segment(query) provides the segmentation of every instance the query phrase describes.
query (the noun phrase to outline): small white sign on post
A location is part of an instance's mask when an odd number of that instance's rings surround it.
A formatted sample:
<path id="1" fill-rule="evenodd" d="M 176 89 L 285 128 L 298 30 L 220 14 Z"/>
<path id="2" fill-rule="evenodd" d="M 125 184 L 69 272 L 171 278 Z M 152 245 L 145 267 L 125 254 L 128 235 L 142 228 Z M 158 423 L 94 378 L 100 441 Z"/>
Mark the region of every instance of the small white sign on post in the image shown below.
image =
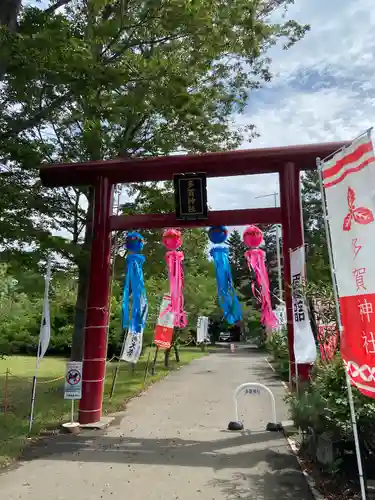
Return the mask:
<path id="1" fill-rule="evenodd" d="M 199 316 L 197 322 L 197 343 L 200 344 L 204 343 L 208 341 L 208 318 L 204 316 Z"/>
<path id="2" fill-rule="evenodd" d="M 64 399 L 69 400 L 80 400 L 82 397 L 82 362 L 71 361 L 67 363 L 65 380 L 64 395 Z"/>
<path id="3" fill-rule="evenodd" d="M 260 389 L 258 388 L 246 388 L 245 390 L 245 394 L 258 395 L 260 395 Z"/>

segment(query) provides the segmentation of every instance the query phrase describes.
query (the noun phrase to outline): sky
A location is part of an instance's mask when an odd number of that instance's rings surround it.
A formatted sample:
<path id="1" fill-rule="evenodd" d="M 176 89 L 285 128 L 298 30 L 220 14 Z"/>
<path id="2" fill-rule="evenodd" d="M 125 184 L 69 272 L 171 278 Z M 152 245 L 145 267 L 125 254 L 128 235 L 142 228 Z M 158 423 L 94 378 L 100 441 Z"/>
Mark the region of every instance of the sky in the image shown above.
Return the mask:
<path id="1" fill-rule="evenodd" d="M 282 146 L 353 139 L 375 123 L 375 11 L 373 0 L 297 0 L 289 9 L 286 17 L 311 26 L 311 31 L 301 40 L 286 52 L 275 46 L 268 54 L 272 59 L 271 69 L 274 76 L 273 80 L 262 88 L 249 94 L 249 101 L 244 114 L 234 117 L 237 125 L 254 124 L 260 136 L 251 143 L 243 143 L 240 148 Z M 267 196 L 279 191 L 277 174 L 208 179 L 208 203 L 213 210 L 274 206 L 274 196 Z"/>
<path id="2" fill-rule="evenodd" d="M 301 23 L 311 25 L 311 30 L 303 39 L 286 52 L 276 47 L 268 53 L 273 60 L 271 68 L 275 76 L 271 82 L 259 90 L 251 92 L 248 105 L 244 114 L 235 118 L 238 125 L 255 124 L 260 136 L 250 144 L 243 144 L 241 148 L 279 146 L 352 139 L 375 123 L 375 10 L 373 0 L 295 0 L 295 4 L 289 8 L 288 17 Z M 208 185 L 208 201 L 214 210 L 273 206 L 274 197 L 256 198 L 279 190 L 277 175 L 233 177 L 223 179 L 210 179 Z"/>

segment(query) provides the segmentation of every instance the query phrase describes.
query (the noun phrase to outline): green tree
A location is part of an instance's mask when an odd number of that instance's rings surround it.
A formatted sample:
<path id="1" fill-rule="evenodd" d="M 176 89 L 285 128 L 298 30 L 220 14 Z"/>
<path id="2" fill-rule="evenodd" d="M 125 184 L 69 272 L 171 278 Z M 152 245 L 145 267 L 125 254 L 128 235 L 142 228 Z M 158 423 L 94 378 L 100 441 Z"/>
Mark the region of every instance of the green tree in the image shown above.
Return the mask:
<path id="1" fill-rule="evenodd" d="M 313 283 L 318 283 L 331 284 L 331 278 L 324 221 L 322 203 L 318 173 L 317 171 L 308 171 L 304 173 L 302 180 L 302 198 L 303 212 L 304 230 L 306 249 L 308 280 Z"/>
<path id="2" fill-rule="evenodd" d="M 271 78 L 267 50 L 280 39 L 287 49 L 303 36 L 307 28 L 289 19 L 282 25 L 272 23 L 269 18 L 275 9 L 286 7 L 291 0 L 262 1 L 235 0 L 226 4 L 215 0 L 201 2 L 162 0 L 111 2 L 107 0 L 76 0 L 71 2 L 59 2 L 46 10 L 35 7 L 25 7 L 19 16 L 17 34 L 5 27 L 0 28 L 0 59 L 5 67 L 1 91 L 0 130 L 0 153 L 5 168 L 13 177 L 2 177 L 1 226 L 1 244 L 8 245 L 15 240 L 20 244 L 33 245 L 42 254 L 53 249 L 78 268 L 78 291 L 72 354 L 74 359 L 81 356 L 86 297 L 88 286 L 88 259 L 91 243 L 90 221 L 92 212 L 93 192 L 90 188 L 44 190 L 38 181 L 38 168 L 41 162 L 97 160 L 120 156 L 169 154 L 176 151 L 197 152 L 235 148 L 244 137 L 251 138 L 254 132 L 251 126 L 241 130 L 232 126 L 233 112 L 243 112 L 250 91 Z M 66 4 L 62 11 L 55 6 Z"/>
<path id="3" fill-rule="evenodd" d="M 242 242 L 242 237 L 238 230 L 234 229 L 231 233 L 227 241 L 229 250 L 229 258 L 233 280 L 234 285 L 237 289 L 241 289 L 245 281 L 249 281 L 249 271 L 245 257 L 245 253 L 247 249 L 246 245 Z"/>

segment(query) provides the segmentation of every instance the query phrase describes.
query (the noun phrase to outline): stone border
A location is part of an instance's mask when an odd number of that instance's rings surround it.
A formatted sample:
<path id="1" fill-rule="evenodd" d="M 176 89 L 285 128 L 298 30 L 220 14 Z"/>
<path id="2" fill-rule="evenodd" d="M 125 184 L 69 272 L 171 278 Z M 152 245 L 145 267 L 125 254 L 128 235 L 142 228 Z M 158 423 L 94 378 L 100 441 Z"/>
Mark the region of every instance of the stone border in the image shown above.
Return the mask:
<path id="1" fill-rule="evenodd" d="M 284 434 L 290 448 L 297 461 L 301 471 L 315 500 L 326 500 L 324 496 L 319 492 L 316 486 L 316 482 L 314 480 L 308 472 L 304 467 L 303 463 L 298 455 L 298 448 L 295 441 L 288 436 L 284 428 L 283 430 Z M 272 371 L 277 374 L 275 369 L 267 358 L 264 358 L 267 364 Z M 287 383 L 282 380 L 280 381 L 286 391 L 289 392 L 289 388 Z"/>
<path id="2" fill-rule="evenodd" d="M 302 473 L 306 481 L 315 500 L 326 500 L 324 496 L 319 492 L 316 486 L 316 482 L 315 481 L 304 467 L 303 463 L 298 455 L 298 448 L 295 441 L 289 437 L 284 433 L 289 446 L 297 460 Z"/>

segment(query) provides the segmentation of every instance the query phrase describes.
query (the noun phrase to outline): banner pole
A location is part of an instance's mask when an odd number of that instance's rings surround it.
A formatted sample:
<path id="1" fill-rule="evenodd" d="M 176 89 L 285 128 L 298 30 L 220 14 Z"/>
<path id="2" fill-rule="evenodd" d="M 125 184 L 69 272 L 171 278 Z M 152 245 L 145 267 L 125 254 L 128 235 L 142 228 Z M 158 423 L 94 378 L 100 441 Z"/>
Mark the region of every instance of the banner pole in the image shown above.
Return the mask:
<path id="1" fill-rule="evenodd" d="M 36 396 L 36 390 L 37 374 L 39 366 L 39 356 L 41 345 L 41 340 L 39 339 L 36 361 L 36 363 L 35 372 L 33 378 L 31 394 L 31 403 L 30 407 L 29 424 L 29 433 L 31 432 L 33 424 L 34 412 Z"/>
<path id="2" fill-rule="evenodd" d="M 151 354 L 151 345 L 149 349 L 149 350 L 146 364 L 144 374 L 143 385 L 143 389 L 145 386 L 148 373 L 149 366 Z"/>
<path id="3" fill-rule="evenodd" d="M 120 356 L 118 359 L 113 377 L 112 383 L 110 391 L 109 400 L 111 400 L 113 396 L 115 389 L 116 384 L 119 371 L 122 358 L 125 346 L 125 342 L 128 332 L 125 332 L 123 344 L 121 349 Z"/>
<path id="4" fill-rule="evenodd" d="M 299 381 L 300 383 L 299 376 L 298 363 L 295 363 L 295 367 L 296 387 L 296 394 L 298 399 L 300 394 L 299 387 Z"/>
<path id="5" fill-rule="evenodd" d="M 35 405 L 37 376 L 39 365 L 47 350 L 50 340 L 50 322 L 49 299 L 49 290 L 51 278 L 51 257 L 49 256 L 47 260 L 47 267 L 44 282 L 45 280 L 43 303 L 43 307 L 40 328 L 35 371 L 32 384 L 31 399 L 29 422 L 29 433 L 31 432 L 33 423 Z"/>
<path id="6" fill-rule="evenodd" d="M 323 215 L 327 244 L 332 283 L 333 292 L 336 310 L 337 322 L 340 339 L 342 332 L 342 328 L 340 308 L 336 276 L 333 257 L 332 246 L 330 236 L 327 210 L 321 170 L 322 163 L 319 157 L 316 161 L 319 179 L 320 189 L 322 200 Z M 348 394 L 348 399 L 350 411 L 356 454 L 361 494 L 361 500 L 367 500 L 363 470 L 361 453 L 358 433 L 358 429 L 354 404 L 352 388 L 346 366 L 345 369 L 345 375 Z"/>

